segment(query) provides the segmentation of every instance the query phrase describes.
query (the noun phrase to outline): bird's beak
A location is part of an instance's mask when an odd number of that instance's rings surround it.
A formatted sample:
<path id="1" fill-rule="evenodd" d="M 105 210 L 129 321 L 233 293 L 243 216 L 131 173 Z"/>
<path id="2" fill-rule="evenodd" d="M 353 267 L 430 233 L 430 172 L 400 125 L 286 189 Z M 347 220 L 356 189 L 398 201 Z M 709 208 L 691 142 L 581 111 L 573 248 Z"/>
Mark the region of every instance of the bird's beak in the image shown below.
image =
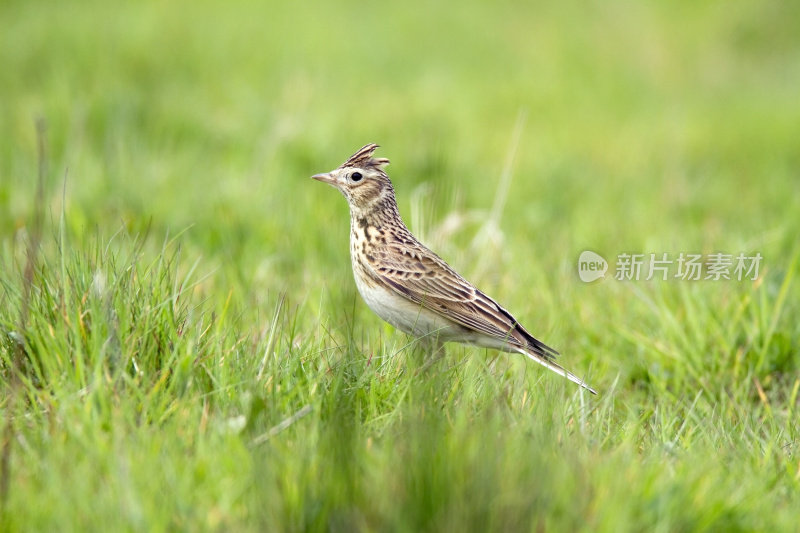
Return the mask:
<path id="1" fill-rule="evenodd" d="M 323 173 L 317 174 L 312 176 L 311 178 L 319 181 L 333 185 L 336 185 L 336 179 L 329 173 Z"/>

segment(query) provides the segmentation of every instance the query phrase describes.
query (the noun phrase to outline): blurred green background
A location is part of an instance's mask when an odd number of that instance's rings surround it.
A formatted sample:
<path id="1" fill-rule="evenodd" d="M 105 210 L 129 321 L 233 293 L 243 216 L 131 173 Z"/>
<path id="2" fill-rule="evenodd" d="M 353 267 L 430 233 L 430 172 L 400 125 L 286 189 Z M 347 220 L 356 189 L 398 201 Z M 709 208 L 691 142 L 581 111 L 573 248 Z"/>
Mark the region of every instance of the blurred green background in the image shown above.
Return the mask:
<path id="1" fill-rule="evenodd" d="M 323 3 L 292 6 L 254 2 L 196 3 L 4 2 L 2 42 L 3 227 L 22 224 L 27 214 L 36 161 L 34 118 L 43 117 L 48 123 L 54 191 L 67 170 L 68 217 L 77 225 L 120 220 L 134 226 L 150 218 L 157 229 L 195 225 L 192 240 L 206 236 L 253 239 L 268 254 L 286 250 L 298 237 L 313 238 L 295 230 L 298 214 L 347 221 L 341 205 L 301 178 L 336 165 L 366 141 L 382 144 L 404 202 L 419 183 L 432 183 L 434 207 L 446 208 L 457 190 L 464 208 L 484 208 L 496 185 L 518 113 L 527 113 L 506 219 L 562 237 L 559 230 L 586 244 L 637 249 L 643 237 L 674 247 L 721 246 L 736 238 L 750 240 L 798 215 L 798 194 L 788 194 L 799 152 L 797 10 L 783 3 L 702 3 L 615 2 L 575 7 L 533 2 L 403 4 Z M 275 232 L 286 236 L 280 242 L 266 243 Z"/>
<path id="2" fill-rule="evenodd" d="M 14 432 L 8 505 L 12 529 L 169 529 L 402 530 L 532 530 L 760 530 L 789 527 L 798 499 L 797 450 L 798 288 L 792 283 L 800 224 L 800 4 L 788 2 L 416 2 L 69 2 L 4 0 L 0 5 L 0 231 L 4 336 L 12 339 L 23 302 L 25 251 L 37 207 L 37 119 L 46 125 L 41 286 L 70 282 L 88 295 L 62 316 L 79 316 L 98 272 L 125 264 L 150 265 L 177 253 L 165 285 L 131 282 L 129 308 L 152 310 L 183 281 L 191 285 L 189 323 L 211 328 L 197 338 L 218 347 L 176 369 L 174 355 L 188 341 L 165 325 L 170 349 L 121 393 L 100 351 L 41 348 L 60 362 L 39 384 L 24 382 L 20 400 L 0 402 Z M 507 357 L 461 347 L 427 380 L 403 372 L 404 357 L 376 368 L 367 362 L 400 350 L 412 340 L 384 325 L 358 300 L 349 266 L 347 205 L 337 192 L 307 178 L 335 167 L 368 141 L 380 144 L 408 226 L 446 260 L 513 311 L 536 335 L 565 354 L 561 362 L 603 393 L 593 408 L 568 385 Z M 612 260 L 621 252 L 759 252 L 765 257 L 758 282 L 580 283 L 574 270 L 578 255 L 589 248 Z M 245 443 L 306 405 L 313 408 L 305 427 L 281 432 L 282 442 L 249 449 Z M 110 410 L 100 417 L 80 391 L 93 390 L 93 378 Z M 98 373 L 71 381 L 76 359 L 85 356 Z M 243 434 L 211 430 L 241 416 L 248 420 Z M 515 451 L 486 465 L 481 457 L 503 444 Z M 501 176 L 513 151 L 509 194 L 502 198 Z M 13 346 L 5 344 L 3 387 L 8 388 Z M 341 443 L 326 432 L 350 424 L 357 428 Z M 42 303 L 39 327 L 61 332 Z M 188 371 L 180 393 L 161 384 Z M 529 480 L 548 478 L 564 485 L 531 489 Z M 265 353 L 275 354 L 274 375 L 264 371 Z M 83 335 L 65 318 L 65 339 Z M 93 449 L 111 427 L 113 438 Z M 407 464 L 405 483 L 395 474 Z M 108 495 L 91 504 L 95 490 Z"/>

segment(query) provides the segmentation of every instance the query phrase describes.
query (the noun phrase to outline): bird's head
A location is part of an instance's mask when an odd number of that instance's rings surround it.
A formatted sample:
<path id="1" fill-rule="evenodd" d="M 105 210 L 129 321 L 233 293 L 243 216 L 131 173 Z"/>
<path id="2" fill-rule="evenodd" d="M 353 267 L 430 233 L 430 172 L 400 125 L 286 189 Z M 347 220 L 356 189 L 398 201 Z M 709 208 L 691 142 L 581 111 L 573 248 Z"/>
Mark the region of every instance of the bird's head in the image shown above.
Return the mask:
<path id="1" fill-rule="evenodd" d="M 368 211 L 388 200 L 394 201 L 394 192 L 391 182 L 383 169 L 390 161 L 385 158 L 373 158 L 372 154 L 379 147 L 375 143 L 366 145 L 360 149 L 338 168 L 329 172 L 312 176 L 313 179 L 327 183 L 337 188 L 347 199 L 351 209 L 359 212 Z"/>

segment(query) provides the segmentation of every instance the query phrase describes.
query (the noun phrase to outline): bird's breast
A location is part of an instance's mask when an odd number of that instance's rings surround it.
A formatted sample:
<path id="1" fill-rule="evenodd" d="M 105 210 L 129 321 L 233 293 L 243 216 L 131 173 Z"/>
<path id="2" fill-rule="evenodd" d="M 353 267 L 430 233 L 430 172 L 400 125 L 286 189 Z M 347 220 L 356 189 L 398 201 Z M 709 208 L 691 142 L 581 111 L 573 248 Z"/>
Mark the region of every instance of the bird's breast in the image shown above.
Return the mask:
<path id="1" fill-rule="evenodd" d="M 369 308 L 382 319 L 403 332 L 417 336 L 436 334 L 444 340 L 462 328 L 446 318 L 427 309 L 422 306 L 407 299 L 381 282 L 378 274 L 365 261 L 361 243 L 354 243 L 351 247 L 351 256 L 354 279 L 360 295 Z"/>

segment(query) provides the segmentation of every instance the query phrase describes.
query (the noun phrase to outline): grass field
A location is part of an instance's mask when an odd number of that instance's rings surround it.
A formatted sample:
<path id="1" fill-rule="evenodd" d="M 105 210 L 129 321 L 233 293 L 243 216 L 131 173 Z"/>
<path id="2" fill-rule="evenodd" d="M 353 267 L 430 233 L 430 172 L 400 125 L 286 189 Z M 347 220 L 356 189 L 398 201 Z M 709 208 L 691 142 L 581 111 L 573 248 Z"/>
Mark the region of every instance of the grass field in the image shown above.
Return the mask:
<path id="1" fill-rule="evenodd" d="M 800 5 L 786 2 L 604 2 L 575 7 L 544 2 L 260 3 L 6 1 L 0 4 L 0 486 L 3 531 L 797 531 L 800 502 L 800 279 Z M 534 334 L 563 353 L 560 362 L 599 389 L 598 398 L 520 357 L 452 344 L 439 363 L 420 373 L 425 354 L 418 342 L 383 323 L 359 300 L 349 267 L 347 204 L 337 192 L 308 176 L 332 169 L 366 142 L 380 143 L 408 226 L 446 260 L 512 311 Z M 620 253 L 762 254 L 757 279 L 616 281 L 614 263 Z M 578 278 L 577 258 L 583 250 L 595 250 L 612 264 L 605 280 L 585 284 Z"/>

